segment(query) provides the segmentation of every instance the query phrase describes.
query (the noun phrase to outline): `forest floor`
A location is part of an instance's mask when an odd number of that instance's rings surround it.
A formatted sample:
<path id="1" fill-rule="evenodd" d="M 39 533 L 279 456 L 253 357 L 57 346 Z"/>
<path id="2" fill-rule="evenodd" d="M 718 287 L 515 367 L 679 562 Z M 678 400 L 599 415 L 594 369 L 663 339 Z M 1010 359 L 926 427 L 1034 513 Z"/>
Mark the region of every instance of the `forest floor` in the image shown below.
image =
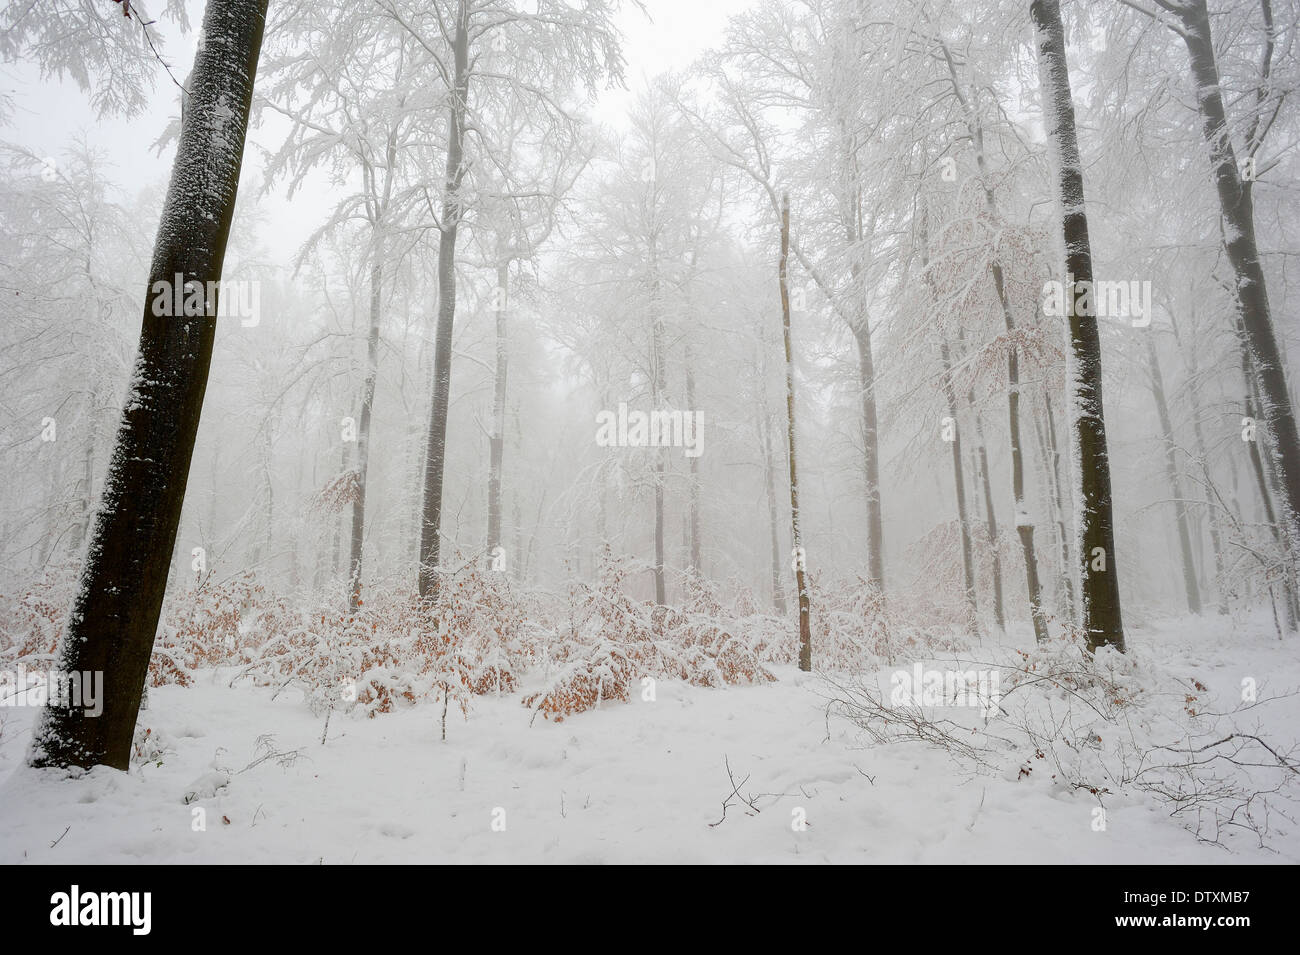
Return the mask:
<path id="1" fill-rule="evenodd" d="M 992 768 L 976 771 L 924 743 L 872 744 L 853 723 L 826 713 L 827 684 L 818 676 L 780 668 L 773 684 L 713 689 L 660 680 L 654 702 L 608 703 L 558 723 L 530 720 L 517 698 L 476 698 L 468 720 L 449 714 L 446 743 L 439 740 L 441 707 L 426 705 L 366 720 L 335 713 L 322 746 L 322 723 L 295 694 L 229 682 L 230 670 L 202 673 L 194 686 L 154 689 L 141 721 L 159 755 L 123 773 L 100 767 L 75 779 L 54 770 L 31 771 L 22 762 L 35 709 L 0 709 L 0 863 L 765 863 L 1300 863 L 1300 834 L 1294 799 L 1281 792 L 1252 802 L 1252 817 L 1267 824 L 1266 848 L 1254 832 L 1201 819 L 1201 840 L 1195 814 L 1171 816 L 1173 806 L 1134 785 L 1099 796 L 1059 781 L 1033 746 L 1005 749 Z M 1261 625 L 1233 629 L 1221 618 L 1159 623 L 1130 634 L 1131 655 L 1171 679 L 1195 681 L 1205 688 L 1201 707 L 1227 711 L 1239 706 L 1242 679 L 1253 678 L 1270 701 L 1236 716 L 1238 726 L 1293 754 L 1300 725 L 1300 654 Z M 895 667 L 879 672 L 885 688 Z"/>

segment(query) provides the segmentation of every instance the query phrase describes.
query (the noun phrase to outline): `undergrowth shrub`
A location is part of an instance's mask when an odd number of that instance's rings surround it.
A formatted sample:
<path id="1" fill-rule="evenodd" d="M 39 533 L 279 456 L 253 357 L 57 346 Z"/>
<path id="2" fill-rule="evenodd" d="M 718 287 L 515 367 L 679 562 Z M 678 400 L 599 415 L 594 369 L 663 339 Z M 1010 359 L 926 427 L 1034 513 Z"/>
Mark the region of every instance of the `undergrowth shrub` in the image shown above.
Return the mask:
<path id="1" fill-rule="evenodd" d="M 634 683 L 643 678 L 669 678 L 709 687 L 766 682 L 774 679 L 751 643 L 735 634 L 744 633 L 739 621 L 724 610 L 714 585 L 695 577 L 687 578 L 683 608 L 664 607 L 633 599 L 627 592 L 626 579 L 631 571 L 628 562 L 606 557 L 595 585 L 576 583 L 570 587 L 563 625 L 554 629 L 556 640 L 549 654 L 555 672 L 549 672 L 541 688 L 527 694 L 521 701 L 538 715 L 557 722 L 609 700 L 627 701 Z"/>
<path id="2" fill-rule="evenodd" d="M 210 575 L 173 590 L 167 597 L 149 671 L 149 686 L 189 685 L 200 668 L 233 667 L 232 684 L 244 679 L 278 693 L 292 687 L 315 712 L 352 711 L 372 717 L 406 707 L 436 702 L 467 716 L 476 695 L 516 696 L 537 716 L 556 722 L 609 701 L 626 701 L 643 678 L 670 679 L 713 688 L 773 681 L 772 667 L 795 665 L 798 649 L 796 614 L 766 612 L 750 590 L 733 585 L 729 602 L 717 583 L 692 574 L 681 577 L 678 605 L 666 607 L 632 597 L 631 576 L 642 569 L 632 561 L 606 554 L 594 582 L 572 581 L 563 595 L 518 586 L 509 576 L 472 564 L 441 577 L 438 601 L 427 605 L 397 586 L 372 585 L 355 613 L 331 600 L 294 599 L 270 591 L 249 572 L 218 582 Z M 919 625 L 911 620 L 913 602 L 892 596 L 888 603 L 861 578 L 847 578 L 827 584 L 813 583 L 814 663 L 819 670 L 851 672 L 865 665 L 890 663 L 902 652 L 942 649 L 951 642 L 941 621 Z M 76 578 L 66 569 L 46 576 L 0 604 L 0 660 L 53 660 Z"/>

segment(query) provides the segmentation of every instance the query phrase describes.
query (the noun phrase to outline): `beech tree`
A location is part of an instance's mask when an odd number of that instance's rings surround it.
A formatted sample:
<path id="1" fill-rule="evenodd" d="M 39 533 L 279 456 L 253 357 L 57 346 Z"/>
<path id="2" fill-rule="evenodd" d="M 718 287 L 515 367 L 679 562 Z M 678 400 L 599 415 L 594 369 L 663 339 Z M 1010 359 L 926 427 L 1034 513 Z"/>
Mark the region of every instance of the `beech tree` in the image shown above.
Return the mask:
<path id="1" fill-rule="evenodd" d="M 977 626 L 978 605 L 976 590 L 972 538 L 967 506 L 961 435 L 958 426 L 959 407 L 954 380 L 953 366 L 949 344 L 941 329 L 938 349 L 942 368 L 941 387 L 952 432 L 951 437 L 943 436 L 951 445 L 955 504 L 961 539 L 963 590 L 969 613 L 967 628 L 974 632 Z M 937 305 L 938 296 L 935 277 L 930 267 L 928 210 L 922 209 L 919 227 L 923 278 L 928 295 L 927 305 Z"/>
<path id="2" fill-rule="evenodd" d="M 884 543 L 877 388 L 870 303 L 890 261 L 884 236 L 893 197 L 869 187 L 882 171 L 873 167 L 871 147 L 882 118 L 870 110 L 877 100 L 868 96 L 871 81 L 864 76 L 867 20 L 861 10 L 839 0 L 801 0 L 793 5 L 768 2 L 736 18 L 721 49 L 701 65 L 701 73 L 716 94 L 719 106 L 710 111 L 681 104 L 711 146 L 714 158 L 744 175 L 753 183 L 774 222 L 779 222 L 782 189 L 800 188 L 800 220 L 810 224 L 790 239 L 792 256 L 852 338 L 861 429 L 861 470 L 867 526 L 865 552 L 868 581 L 878 590 L 884 590 Z M 793 117 L 799 128 L 790 129 L 787 117 Z"/>
<path id="3" fill-rule="evenodd" d="M 700 272 L 712 265 L 713 243 L 728 199 L 719 175 L 703 161 L 694 130 L 673 106 L 677 79 L 668 76 L 639 95 L 631 112 L 631 129 L 598 160 L 591 170 L 602 175 L 593 193 L 581 193 L 578 220 L 584 232 L 568 248 L 565 272 L 576 278 L 571 294 L 595 316 L 603 334 L 585 342 L 581 352 L 598 372 L 606 409 L 644 398 L 658 411 L 684 406 L 690 414 L 699 410 L 691 343 L 700 340 L 697 317 L 701 304 Z M 665 445 L 616 456 L 633 481 L 646 486 L 650 500 L 653 557 L 650 570 L 656 603 L 667 604 L 671 565 L 669 553 L 672 486 L 681 483 Z M 698 458 L 687 456 L 684 569 L 699 567 Z"/>
<path id="4" fill-rule="evenodd" d="M 479 132 L 493 144 L 485 151 L 491 165 L 482 171 L 482 183 L 477 192 L 480 226 L 476 236 L 477 266 L 490 270 L 493 280 L 491 305 L 494 316 L 494 364 L 487 481 L 486 549 L 489 569 L 506 557 L 502 529 L 507 418 L 512 272 L 534 264 L 556 225 L 560 204 L 590 161 L 592 147 L 575 124 L 534 123 L 518 98 L 511 98 L 482 111 L 490 119 Z"/>
<path id="5" fill-rule="evenodd" d="M 360 605 L 372 428 L 384 315 L 384 285 L 410 245 L 405 222 L 427 197 L 427 182 L 418 173 L 430 133 L 426 119 L 436 99 L 420 87 L 426 54 L 407 32 L 366 5 L 342 4 L 287 7 L 275 25 L 274 46 L 266 57 L 267 89 L 257 97 L 259 106 L 291 121 L 289 134 L 268 165 L 268 187 L 284 177 L 291 197 L 313 170 L 327 167 L 337 180 L 356 186 L 342 193 L 326 222 L 315 231 L 298 257 L 299 264 L 324 235 L 360 218 L 368 229 L 369 288 L 364 370 L 356 416 L 355 460 L 345 476 L 351 505 L 347 598 L 352 612 Z"/>
<path id="6" fill-rule="evenodd" d="M 1079 524 L 1075 529 L 1081 571 L 1081 619 L 1090 651 L 1106 645 L 1125 650 L 1114 538 L 1110 469 L 1102 395 L 1101 350 L 1096 318 L 1088 307 L 1080 308 L 1078 303 L 1093 285 L 1092 259 L 1075 117 L 1058 0 L 1032 0 L 1030 14 L 1035 30 L 1043 113 L 1053 164 L 1056 194 L 1060 209 L 1066 273 L 1074 278 L 1067 290 L 1070 367 L 1068 378 L 1070 426 Z"/>
<path id="7" fill-rule="evenodd" d="M 1274 328 L 1265 274 L 1256 235 L 1253 193 L 1256 180 L 1265 167 L 1259 154 L 1279 115 L 1285 93 L 1275 89 L 1270 79 L 1278 31 L 1270 0 L 1260 2 L 1263 38 L 1257 86 L 1252 95 L 1243 98 L 1249 109 L 1239 158 L 1228 119 L 1207 0 L 1153 0 L 1155 11 L 1134 0 L 1125 0 L 1125 5 L 1154 18 L 1182 39 L 1189 57 L 1201 127 L 1219 204 L 1223 247 L 1233 273 L 1240 332 L 1247 351 L 1258 397 L 1258 407 L 1276 471 L 1281 513 L 1279 517 L 1292 553 L 1300 553 L 1300 439 L 1283 357 Z M 1297 571 L 1293 565 L 1285 572 L 1293 581 Z"/>
<path id="8" fill-rule="evenodd" d="M 791 316 L 788 271 L 790 248 L 789 196 L 782 196 L 782 205 L 779 280 L 786 376 L 787 440 L 793 550 L 792 561 L 796 584 L 796 593 L 799 616 L 799 668 L 804 671 L 811 671 L 811 600 L 801 526 L 797 464 L 794 365 L 791 337 Z"/>
<path id="9" fill-rule="evenodd" d="M 1195 614 L 1201 613 L 1201 602 L 1192 549 L 1190 522 L 1177 461 L 1177 448 L 1168 403 L 1164 378 L 1153 338 L 1148 334 L 1145 338 L 1145 348 L 1153 400 L 1156 407 L 1161 434 L 1166 475 L 1175 505 L 1175 520 L 1182 566 L 1184 590 L 1189 611 Z"/>
<path id="10" fill-rule="evenodd" d="M 426 443 L 417 588 L 422 599 L 436 600 L 438 594 L 442 525 L 442 503 L 447 445 L 447 420 L 451 394 L 452 338 L 456 312 L 456 255 L 460 227 L 473 206 L 471 168 L 475 163 L 490 164 L 490 140 L 474 132 L 489 113 L 476 106 L 515 97 L 554 123 L 576 122 L 570 98 L 609 79 L 621 78 L 622 58 L 612 20 L 616 4 L 613 0 L 592 0 L 577 8 L 561 0 L 540 0 L 530 13 L 505 0 L 444 0 L 431 4 L 406 0 L 379 0 L 380 7 L 415 40 L 430 58 L 429 82 L 445 92 L 446 123 L 440 208 L 435 212 L 438 235 L 438 298 L 432 390 Z"/>
<path id="11" fill-rule="evenodd" d="M 155 249 L 135 366 L 76 598 L 61 645 L 59 667 L 66 673 L 103 672 L 103 713 L 94 719 L 78 708 L 46 707 L 38 722 L 29 758 L 33 766 L 90 766 L 101 763 L 123 770 L 129 765 L 132 739 L 170 567 L 211 358 L 218 302 L 211 283 L 219 283 L 237 194 L 254 81 L 266 18 L 267 0 L 231 0 L 207 5 L 203 23 L 204 38 L 188 81 L 181 133 Z M 204 289 L 202 315 L 157 315 L 151 305 L 159 287 L 170 290 L 177 276 Z"/>
<path id="12" fill-rule="evenodd" d="M 81 137 L 55 157 L 42 157 L 19 147 L 0 145 L 4 173 L 0 189 L 0 261 L 5 264 L 0 283 L 8 292 L 0 302 L 0 379 L 31 378 L 19 393 L 4 397 L 5 419 L 0 425 L 0 445 L 29 468 L 42 463 L 45 481 L 19 485 L 5 510 L 12 521 L 0 545 L 0 566 L 18 577 L 18 562 L 27 561 L 38 570 L 79 560 L 89 533 L 102 466 L 113 437 L 119 382 L 129 370 L 134 344 L 127 330 L 138 303 L 133 289 L 136 273 L 130 213 L 111 183 L 111 170 L 102 154 Z M 36 434 L 28 426 L 32 420 L 43 424 Z"/>
<path id="13" fill-rule="evenodd" d="M 1007 231 L 1001 219 L 985 148 L 985 130 L 977 99 L 980 90 L 975 85 L 968 89 L 961 81 L 953 52 L 940 35 L 934 42 L 945 66 L 952 94 L 958 105 L 967 138 L 973 149 L 979 185 L 988 222 L 986 226 L 996 234 L 990 241 L 989 273 L 995 290 L 1006 336 L 1007 395 L 1014 519 L 1022 550 L 1032 626 L 1038 643 L 1046 642 L 1048 635 L 1043 607 L 1034 537 L 1034 524 L 1026 499 L 1025 481 L 1024 444 L 1022 436 L 1020 350 L 1017 340 L 1017 324 L 1008 289 L 1004 258 L 1010 250 L 1004 240 Z"/>
<path id="14" fill-rule="evenodd" d="M 529 652 L 510 662 L 521 681 L 605 664 L 581 655 L 605 640 L 612 683 L 589 686 L 604 701 L 683 641 L 697 662 L 736 652 L 712 677 L 665 665 L 662 672 L 713 683 L 785 663 L 834 670 L 944 645 L 1084 642 L 1093 651 L 1148 638 L 1137 620 L 1205 615 L 1188 629 L 1294 630 L 1300 623 L 1291 369 L 1300 340 L 1279 316 L 1294 311 L 1298 288 L 1285 267 L 1297 248 L 1297 0 L 1135 0 L 1058 8 L 1059 0 L 753 0 L 692 66 L 615 90 L 624 72 L 617 0 L 280 0 L 213 6 L 174 131 L 181 137 L 169 194 L 114 127 L 100 123 L 68 151 L 52 141 L 23 90 L 1 91 L 0 330 L 0 667 L 59 667 L 105 672 L 108 710 L 97 724 L 62 709 L 40 715 L 35 764 L 124 764 L 142 691 L 214 662 L 281 669 L 284 648 L 328 664 L 329 688 L 370 680 L 369 709 L 448 687 L 442 662 L 398 688 L 388 656 L 455 651 L 473 668 L 523 630 L 565 640 L 548 664 Z M 0 12 L 0 58 L 23 79 L 70 77 L 96 108 L 160 120 L 178 94 L 145 3 L 183 25 L 182 0 L 23 0 Z M 217 279 L 263 285 L 264 326 L 255 332 L 218 327 Z M 155 287 L 176 279 L 205 285 L 194 309 L 158 315 Z M 250 109 L 265 151 L 234 203 Z M 679 409 L 704 418 L 703 442 L 657 429 Z M 619 632 L 662 654 L 616 661 Z M 137 227 L 162 215 L 153 259 Z M 1155 308 L 1125 315 L 1130 292 Z"/>

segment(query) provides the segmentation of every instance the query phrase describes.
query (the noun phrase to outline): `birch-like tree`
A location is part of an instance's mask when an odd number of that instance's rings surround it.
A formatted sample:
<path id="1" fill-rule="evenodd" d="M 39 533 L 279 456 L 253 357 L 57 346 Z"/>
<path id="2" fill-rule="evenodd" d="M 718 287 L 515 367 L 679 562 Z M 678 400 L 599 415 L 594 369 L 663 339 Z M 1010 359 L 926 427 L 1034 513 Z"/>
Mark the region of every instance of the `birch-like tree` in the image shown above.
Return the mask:
<path id="1" fill-rule="evenodd" d="M 541 0 L 526 10 L 507 0 L 376 0 L 381 8 L 416 41 L 430 59 L 426 82 L 445 93 L 444 167 L 436 216 L 438 235 L 438 303 L 431 402 L 426 444 L 417 589 L 423 599 L 436 600 L 439 584 L 443 497 L 452 370 L 452 336 L 456 312 L 456 255 L 460 227 L 475 206 L 475 166 L 501 165 L 490 158 L 491 139 L 480 132 L 488 128 L 489 104 L 516 98 L 540 118 L 559 124 L 578 122 L 578 97 L 607 81 L 621 79 L 622 58 L 613 20 L 615 0 L 592 0 L 577 7 L 562 0 Z"/>

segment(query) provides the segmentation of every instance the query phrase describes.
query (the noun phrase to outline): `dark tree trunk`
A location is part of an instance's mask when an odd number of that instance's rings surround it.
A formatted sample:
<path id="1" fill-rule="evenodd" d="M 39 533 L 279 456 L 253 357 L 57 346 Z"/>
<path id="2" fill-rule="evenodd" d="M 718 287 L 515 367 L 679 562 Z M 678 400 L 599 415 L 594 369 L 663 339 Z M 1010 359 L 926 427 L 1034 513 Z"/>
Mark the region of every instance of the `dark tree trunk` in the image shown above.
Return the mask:
<path id="1" fill-rule="evenodd" d="M 1266 466 L 1264 457 L 1259 448 L 1258 432 L 1253 440 L 1248 441 L 1250 461 L 1266 522 L 1270 527 L 1279 549 L 1284 555 L 1288 553 L 1287 539 L 1284 525 L 1278 521 L 1270 486 L 1276 487 L 1275 474 Z M 1294 574 L 1289 566 L 1284 565 L 1281 584 L 1286 627 L 1289 632 L 1294 632 L 1300 622 L 1300 604 L 1297 600 Z M 1237 324 L 1241 353 L 1243 381 L 1245 390 L 1244 417 L 1255 421 L 1255 378 L 1251 375 L 1250 356 L 1240 319 Z"/>
<path id="2" fill-rule="evenodd" d="M 179 273 L 185 282 L 219 282 L 234 209 L 253 88 L 265 22 L 267 0 L 229 0 L 208 3 L 203 24 L 204 43 L 198 50 L 190 77 L 180 138 L 154 251 L 138 353 L 90 544 L 59 656 L 59 670 L 69 673 L 103 672 L 102 714 L 90 719 L 81 708 L 45 707 L 38 721 L 29 758 L 33 766 L 107 765 L 124 770 L 129 766 L 132 742 L 177 533 L 212 354 L 218 301 L 205 295 L 205 315 L 158 316 L 153 313 L 155 282 L 170 288 Z"/>
<path id="3" fill-rule="evenodd" d="M 781 228 L 781 251 L 779 265 L 779 284 L 781 300 L 786 376 L 787 434 L 789 458 L 789 478 L 792 518 L 792 539 L 798 603 L 800 634 L 799 669 L 806 672 L 811 671 L 811 604 L 802 542 L 797 471 L 794 374 L 790 316 L 790 301 L 788 283 L 788 263 L 790 238 L 789 221 L 789 195 L 783 197 Z"/>
<path id="4" fill-rule="evenodd" d="M 1081 618 L 1090 651 L 1106 645 L 1125 650 L 1113 528 L 1111 483 L 1103 405 L 1100 339 L 1095 316 L 1081 315 L 1077 300 L 1092 286 L 1093 273 L 1080 158 L 1058 0 L 1033 0 L 1029 9 L 1035 28 L 1044 118 L 1054 161 L 1057 195 L 1061 209 L 1066 272 L 1074 278 L 1069 293 L 1069 363 L 1066 388 L 1071 392 L 1070 423 L 1077 466 L 1079 526 L 1077 556 L 1081 566 Z"/>
<path id="5" fill-rule="evenodd" d="M 462 0 L 457 7 L 453 48 L 455 76 L 448 114 L 448 140 L 445 167 L 438 264 L 439 303 L 435 339 L 434 378 L 426 447 L 418 587 L 420 598 L 434 603 L 438 596 L 442 500 L 446 451 L 446 435 L 450 401 L 452 339 L 456 304 L 455 259 L 458 230 L 463 212 L 460 190 L 464 176 L 463 153 L 468 91 L 468 9 Z"/>
<path id="6" fill-rule="evenodd" d="M 1258 386 L 1261 415 L 1272 438 L 1273 459 L 1280 483 L 1280 517 L 1292 551 L 1300 548 L 1300 439 L 1285 377 L 1284 366 L 1274 330 L 1263 269 L 1257 246 L 1253 212 L 1252 180 L 1243 178 L 1229 134 L 1206 0 L 1188 0 L 1179 7 L 1183 38 L 1189 53 L 1201 119 L 1220 204 L 1225 251 L 1235 275 L 1240 318 Z"/>
<path id="7" fill-rule="evenodd" d="M 1020 413 L 1020 389 L 1017 351 L 1013 343 L 1008 346 L 1008 407 L 1016 528 L 1021 544 L 1027 580 L 1027 587 L 1032 623 L 1037 642 L 1042 643 L 1048 640 L 1046 621 L 1042 608 L 1041 584 L 1039 579 L 1034 542 L 1034 526 L 1030 520 L 1025 499 L 1023 454 L 1021 442 Z M 1004 293 L 1000 269 L 995 266 L 995 279 L 1001 299 L 1008 333 L 1015 331 Z"/>
<path id="8" fill-rule="evenodd" d="M 1034 540 L 1034 527 L 1030 519 L 1024 496 L 1024 471 L 1020 415 L 1020 391 L 1018 351 L 1015 342 L 1015 323 L 1005 284 L 1004 274 L 995 243 L 990 270 L 1008 337 L 1007 348 L 1008 411 L 1015 526 L 1021 545 L 1026 578 L 1032 625 L 1038 644 L 1049 638 L 1043 609 Z M 998 222 L 997 210 L 984 152 L 984 133 L 981 119 L 974 103 L 963 96 L 954 65 L 945 45 L 944 51 L 948 63 L 953 89 L 966 111 L 968 129 L 973 143 L 987 211 L 994 225 Z"/>

